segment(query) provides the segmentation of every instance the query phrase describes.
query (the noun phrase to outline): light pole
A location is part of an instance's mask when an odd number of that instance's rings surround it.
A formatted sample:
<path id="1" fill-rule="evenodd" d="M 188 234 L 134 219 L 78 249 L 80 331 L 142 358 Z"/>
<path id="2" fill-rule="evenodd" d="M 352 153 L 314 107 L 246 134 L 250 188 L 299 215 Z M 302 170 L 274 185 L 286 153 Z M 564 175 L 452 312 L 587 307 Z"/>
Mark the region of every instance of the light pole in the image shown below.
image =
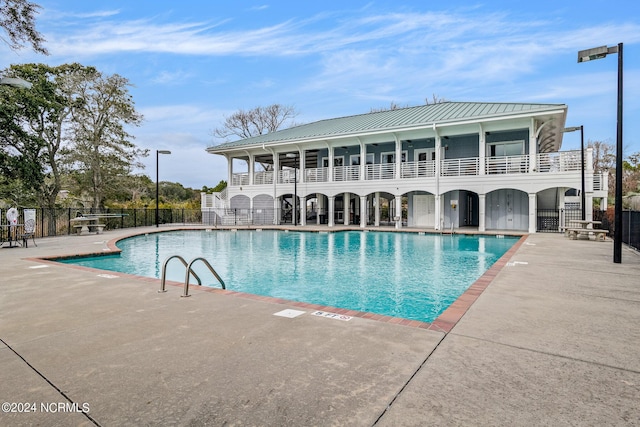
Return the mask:
<path id="1" fill-rule="evenodd" d="M 585 168 L 584 145 L 584 134 L 583 125 L 580 126 L 564 128 L 562 132 L 572 132 L 580 130 L 581 138 L 581 218 L 583 221 L 586 220 L 586 212 L 585 210 L 586 206 L 585 183 Z"/>
<path id="2" fill-rule="evenodd" d="M 155 221 L 156 227 L 159 227 L 159 154 L 171 154 L 171 151 L 167 150 L 156 150 L 156 198 L 155 217 Z"/>
<path id="3" fill-rule="evenodd" d="M 623 134 L 623 43 L 620 43 L 616 46 L 610 47 L 604 46 L 583 50 L 578 52 L 578 63 L 604 58 L 607 54 L 618 53 L 618 59 L 617 117 L 616 162 L 615 195 L 614 218 L 614 244 L 613 263 L 621 263 L 622 249 L 622 180 L 623 158 L 623 142 L 622 138 Z"/>
<path id="4" fill-rule="evenodd" d="M 293 211 L 293 226 L 297 226 L 298 211 L 297 210 L 297 177 L 298 161 L 298 157 L 297 153 L 287 153 L 286 156 L 288 158 L 294 158 L 295 163 L 294 164 L 294 195 L 293 206 L 294 204 Z"/>

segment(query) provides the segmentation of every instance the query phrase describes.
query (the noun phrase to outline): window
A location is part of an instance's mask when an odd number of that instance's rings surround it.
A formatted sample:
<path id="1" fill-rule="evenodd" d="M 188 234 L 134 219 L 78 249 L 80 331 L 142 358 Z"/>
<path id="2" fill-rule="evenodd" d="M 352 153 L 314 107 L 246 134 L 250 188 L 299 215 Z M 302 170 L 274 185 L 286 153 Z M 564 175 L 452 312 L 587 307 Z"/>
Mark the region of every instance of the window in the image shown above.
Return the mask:
<path id="1" fill-rule="evenodd" d="M 506 141 L 502 142 L 488 143 L 488 154 L 490 157 L 513 156 L 520 155 L 524 154 L 524 141 Z"/>
<path id="2" fill-rule="evenodd" d="M 334 157 L 334 166 L 343 166 L 344 162 L 344 157 L 340 156 L 338 157 Z M 322 166 L 324 167 L 328 167 L 329 163 L 329 158 L 327 157 L 323 157 L 322 160 Z"/>
<path id="3" fill-rule="evenodd" d="M 360 165 L 360 154 L 350 155 L 350 164 L 353 165 Z M 367 161 L 366 164 L 373 164 L 374 162 L 374 154 L 369 152 L 366 156 Z"/>
<path id="4" fill-rule="evenodd" d="M 395 163 L 395 152 L 384 152 L 386 153 L 381 153 L 381 163 Z M 406 162 L 407 158 L 407 152 L 406 150 L 401 152 L 401 160 L 402 162 Z"/>

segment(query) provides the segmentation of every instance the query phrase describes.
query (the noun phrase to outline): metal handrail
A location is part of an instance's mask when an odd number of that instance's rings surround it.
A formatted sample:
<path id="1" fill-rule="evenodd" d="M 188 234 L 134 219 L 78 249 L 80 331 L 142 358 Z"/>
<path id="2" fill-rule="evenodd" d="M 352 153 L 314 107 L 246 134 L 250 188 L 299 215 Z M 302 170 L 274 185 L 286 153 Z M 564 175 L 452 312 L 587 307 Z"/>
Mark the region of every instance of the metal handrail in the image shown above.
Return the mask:
<path id="1" fill-rule="evenodd" d="M 165 260 L 164 264 L 163 262 L 161 281 L 161 289 L 157 292 L 161 293 L 166 292 L 165 286 L 166 284 L 166 268 L 170 260 L 175 258 L 179 259 L 182 263 L 187 269 L 187 276 L 191 272 L 198 282 L 199 286 L 202 283 L 200 278 L 195 272 L 191 270 L 184 258 L 178 255 L 173 255 Z"/>
<path id="2" fill-rule="evenodd" d="M 189 274 L 190 270 L 192 272 L 191 268 L 194 263 L 199 260 L 204 262 L 204 263 L 220 283 L 222 287 L 222 289 L 226 289 L 225 283 L 206 259 L 202 257 L 199 257 L 192 260 L 188 265 L 185 277 L 184 293 L 183 293 L 182 297 L 187 297 L 189 296 L 188 292 L 190 275 Z"/>

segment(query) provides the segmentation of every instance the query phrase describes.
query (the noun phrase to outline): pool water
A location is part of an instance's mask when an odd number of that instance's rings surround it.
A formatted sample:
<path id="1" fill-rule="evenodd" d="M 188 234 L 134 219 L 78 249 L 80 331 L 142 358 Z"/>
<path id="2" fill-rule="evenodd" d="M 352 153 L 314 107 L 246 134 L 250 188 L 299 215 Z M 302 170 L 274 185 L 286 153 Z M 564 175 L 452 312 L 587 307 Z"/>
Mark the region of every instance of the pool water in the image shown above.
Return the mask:
<path id="1" fill-rule="evenodd" d="M 172 255 L 180 255 L 188 262 L 197 257 L 205 257 L 220 275 L 229 290 L 374 313 L 431 323 L 519 239 L 514 237 L 347 231 L 325 233 L 303 232 L 287 232 L 279 230 L 227 231 L 188 230 L 157 233 L 132 237 L 117 242 L 122 254 L 63 260 L 62 262 L 160 279 L 163 262 Z M 176 259 L 169 262 L 166 277 L 170 280 L 184 282 L 185 267 Z M 206 286 L 221 287 L 202 263 L 194 263 L 194 269 Z"/>

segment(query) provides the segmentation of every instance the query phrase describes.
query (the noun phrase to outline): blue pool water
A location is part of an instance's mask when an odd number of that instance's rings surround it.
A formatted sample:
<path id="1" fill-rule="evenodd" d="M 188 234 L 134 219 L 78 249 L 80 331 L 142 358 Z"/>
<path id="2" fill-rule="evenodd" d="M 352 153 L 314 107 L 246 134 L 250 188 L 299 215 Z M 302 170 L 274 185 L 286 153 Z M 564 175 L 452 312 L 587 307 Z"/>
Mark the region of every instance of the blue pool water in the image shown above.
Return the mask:
<path id="1" fill-rule="evenodd" d="M 188 262 L 195 257 L 204 257 L 211 263 L 230 290 L 430 322 L 434 320 L 519 239 L 511 237 L 482 236 L 350 231 L 325 233 L 287 232 L 276 230 L 250 231 L 168 231 L 137 236 L 117 242 L 122 254 L 85 258 L 67 259 L 62 262 L 160 279 L 163 262 L 172 255 L 180 255 Z M 168 264 L 168 279 L 183 282 L 186 269 L 177 259 Z M 203 264 L 195 263 L 195 270 L 205 285 L 220 286 Z"/>

